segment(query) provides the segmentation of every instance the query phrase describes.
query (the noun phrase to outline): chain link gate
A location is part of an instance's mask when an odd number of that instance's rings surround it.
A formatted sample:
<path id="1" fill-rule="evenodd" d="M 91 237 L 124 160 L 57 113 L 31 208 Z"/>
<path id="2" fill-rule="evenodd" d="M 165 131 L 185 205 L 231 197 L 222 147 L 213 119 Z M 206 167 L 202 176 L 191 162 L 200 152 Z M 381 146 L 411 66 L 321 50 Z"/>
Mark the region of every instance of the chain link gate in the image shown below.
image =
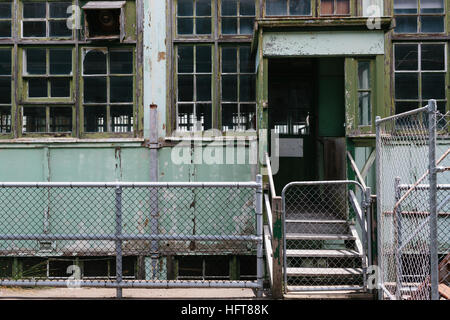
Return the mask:
<path id="1" fill-rule="evenodd" d="M 438 289 L 439 283 L 449 286 L 450 244 L 450 158 L 449 114 L 443 114 L 436 110 L 436 101 L 430 100 L 428 106 L 376 121 L 377 131 L 377 176 L 378 238 L 381 299 L 408 299 L 421 300 L 438 299 Z"/>
<path id="2" fill-rule="evenodd" d="M 292 291 L 323 291 L 366 290 L 366 273 L 368 262 L 368 243 L 370 226 L 368 220 L 370 205 L 370 188 L 364 189 L 357 181 L 327 181 L 293 182 L 285 186 L 282 193 L 284 232 L 284 274 L 285 292 Z"/>
<path id="3" fill-rule="evenodd" d="M 259 174 L 256 182 L 164 183 L 133 183 L 125 182 L 103 183 L 62 183 L 54 182 L 32 183 L 0 183 L 0 257 L 30 257 L 63 258 L 77 261 L 67 270 L 74 273 L 63 277 L 51 277 L 47 274 L 26 274 L 22 272 L 8 276 L 0 276 L 0 286 L 102 287 L 117 288 L 117 296 L 121 297 L 123 288 L 191 288 L 202 287 L 253 288 L 261 297 L 263 282 L 262 215 L 262 180 Z M 254 280 L 229 280 L 218 277 L 190 279 L 179 274 L 176 260 L 188 257 L 203 257 L 208 255 L 247 255 L 256 256 L 256 275 Z M 85 277 L 86 270 L 78 269 L 92 257 L 114 257 L 110 277 Z M 128 257 L 140 257 L 140 273 L 130 277 L 126 272 L 123 259 Z"/>

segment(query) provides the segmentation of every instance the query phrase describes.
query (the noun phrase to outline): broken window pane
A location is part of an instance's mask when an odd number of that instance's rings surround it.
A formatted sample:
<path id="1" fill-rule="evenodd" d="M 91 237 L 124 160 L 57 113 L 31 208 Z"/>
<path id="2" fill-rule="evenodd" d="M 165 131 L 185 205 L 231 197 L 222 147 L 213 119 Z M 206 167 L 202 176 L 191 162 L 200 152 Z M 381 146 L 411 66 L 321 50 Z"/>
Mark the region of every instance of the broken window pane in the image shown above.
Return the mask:
<path id="1" fill-rule="evenodd" d="M 395 99 L 418 99 L 418 73 L 395 73 Z"/>
<path id="2" fill-rule="evenodd" d="M 11 37 L 11 21 L 0 21 L 0 38 L 7 38 Z"/>
<path id="3" fill-rule="evenodd" d="M 445 73 L 422 73 L 422 99 L 445 99 Z"/>
<path id="4" fill-rule="evenodd" d="M 417 31 L 417 17 L 415 16 L 398 16 L 394 19 L 396 19 L 396 23 L 395 32 L 398 33 L 416 33 Z"/>
<path id="5" fill-rule="evenodd" d="M 28 80 L 28 97 L 33 98 L 44 97 L 48 97 L 47 79 L 33 78 Z"/>
<path id="6" fill-rule="evenodd" d="M 46 74 L 46 49 L 26 49 L 26 66 L 27 74 L 34 75 L 41 75 Z"/>
<path id="7" fill-rule="evenodd" d="M 84 59 L 83 68 L 84 74 L 106 74 L 107 70 L 106 53 L 103 52 L 99 50 L 93 50 L 86 52 Z"/>
<path id="8" fill-rule="evenodd" d="M 177 15 L 180 16 L 193 16 L 193 1 L 191 0 L 178 0 L 177 7 Z"/>
<path id="9" fill-rule="evenodd" d="M 46 2 L 24 2 L 23 5 L 23 18 L 27 19 L 32 18 L 30 19 L 39 18 L 46 18 Z"/>
<path id="10" fill-rule="evenodd" d="M 421 0 L 420 4 L 421 10 L 420 8 L 421 13 L 443 13 L 444 11 L 444 4 L 443 0 Z"/>
<path id="11" fill-rule="evenodd" d="M 4 50 L 6 49 L 0 49 L 0 75 L 11 75 L 11 51 L 10 49 Z"/>
<path id="12" fill-rule="evenodd" d="M 289 4 L 289 9 L 290 15 L 310 15 L 311 13 L 311 0 L 291 0 Z"/>
<path id="13" fill-rule="evenodd" d="M 237 18 L 229 18 L 225 17 L 223 18 L 222 19 L 222 33 L 225 34 L 237 34 Z"/>
<path id="14" fill-rule="evenodd" d="M 179 104 L 178 107 L 178 113 L 177 117 L 178 125 L 178 130 L 183 131 L 192 131 L 193 129 L 193 125 L 195 121 L 194 118 L 194 108 L 192 104 Z"/>
<path id="15" fill-rule="evenodd" d="M 267 15 L 276 16 L 287 15 L 287 0 L 266 0 L 266 13 Z"/>
<path id="16" fill-rule="evenodd" d="M 180 34 L 193 34 L 193 18 L 178 18 L 177 21 L 177 33 Z"/>
<path id="17" fill-rule="evenodd" d="M 0 19 L 7 19 L 12 18 L 11 11 L 12 13 L 11 7 L 11 3 L 0 3 Z"/>
<path id="18" fill-rule="evenodd" d="M 394 13 L 397 14 L 410 14 L 417 13 L 418 4 L 417 0 L 395 0 L 394 3 Z"/>
<path id="19" fill-rule="evenodd" d="M 70 79 L 66 78 L 55 78 L 50 80 L 51 92 L 51 97 L 70 97 Z"/>
<path id="20" fill-rule="evenodd" d="M 178 101 L 193 101 L 193 97 L 194 85 L 193 76 L 191 75 L 179 75 L 178 78 Z"/>
<path id="21" fill-rule="evenodd" d="M 70 107 L 51 107 L 50 110 L 50 132 L 71 132 L 72 130 L 72 108 Z"/>
<path id="22" fill-rule="evenodd" d="M 11 131 L 11 107 L 7 107 L 3 106 L 4 107 L 0 107 L 0 133 L 7 133 Z M 1 91 L 1 86 L 0 89 Z"/>
<path id="23" fill-rule="evenodd" d="M 72 72 L 72 49 L 50 49 L 50 74 L 55 75 L 70 75 Z"/>
<path id="24" fill-rule="evenodd" d="M 418 44 L 396 44 L 394 48 L 395 54 L 395 70 L 418 70 Z"/>
<path id="25" fill-rule="evenodd" d="M 67 13 L 68 9 L 72 4 L 71 2 L 54 2 L 56 3 L 49 2 L 50 16 L 50 18 L 68 18 L 69 14 Z"/>
<path id="26" fill-rule="evenodd" d="M 211 76 L 209 75 L 199 75 L 197 76 L 196 77 L 196 89 L 197 97 L 196 101 L 210 101 L 211 99 Z"/>
<path id="27" fill-rule="evenodd" d="M 0 104 L 10 104 L 11 102 L 11 77 L 0 77 Z"/>
<path id="28" fill-rule="evenodd" d="M 444 32 L 444 16 L 422 16 L 420 17 L 421 21 L 421 32 L 426 33 L 440 33 Z"/>
<path id="29" fill-rule="evenodd" d="M 107 100 L 107 84 L 106 77 L 84 77 L 84 103 L 105 103 Z"/>
<path id="30" fill-rule="evenodd" d="M 110 102 L 133 102 L 133 77 L 110 77 Z"/>
<path id="31" fill-rule="evenodd" d="M 178 73 L 190 73 L 194 72 L 193 65 L 193 53 L 194 47 L 192 46 L 179 46 L 178 49 Z"/>
<path id="32" fill-rule="evenodd" d="M 421 44 L 421 70 L 445 70 L 445 45 L 441 44 Z"/>
<path id="33" fill-rule="evenodd" d="M 133 52 L 131 51 L 111 51 L 110 54 L 110 73 L 113 74 L 133 74 Z"/>
<path id="34" fill-rule="evenodd" d="M 23 37 L 45 37 L 46 35 L 46 22 L 44 21 L 23 21 Z"/>
<path id="35" fill-rule="evenodd" d="M 107 116 L 106 112 L 107 112 L 106 106 L 84 106 L 84 132 L 107 132 Z"/>
<path id="36" fill-rule="evenodd" d="M 112 132 L 133 132 L 133 106 L 111 106 L 111 128 Z"/>
<path id="37" fill-rule="evenodd" d="M 238 95 L 237 91 L 238 81 L 238 76 L 236 75 L 223 75 L 222 78 L 222 100 L 225 101 L 238 101 Z"/>
<path id="38" fill-rule="evenodd" d="M 46 126 L 46 107 L 23 107 L 23 133 L 32 133 L 45 132 L 47 131 Z"/>
<path id="39" fill-rule="evenodd" d="M 199 73 L 210 73 L 212 68 L 211 57 L 211 47 L 209 46 L 197 46 L 196 49 L 196 72 Z"/>
<path id="40" fill-rule="evenodd" d="M 72 30 L 67 27 L 67 21 L 65 20 L 58 20 L 56 21 L 50 21 L 49 24 L 50 33 L 50 37 L 71 37 L 72 35 Z"/>

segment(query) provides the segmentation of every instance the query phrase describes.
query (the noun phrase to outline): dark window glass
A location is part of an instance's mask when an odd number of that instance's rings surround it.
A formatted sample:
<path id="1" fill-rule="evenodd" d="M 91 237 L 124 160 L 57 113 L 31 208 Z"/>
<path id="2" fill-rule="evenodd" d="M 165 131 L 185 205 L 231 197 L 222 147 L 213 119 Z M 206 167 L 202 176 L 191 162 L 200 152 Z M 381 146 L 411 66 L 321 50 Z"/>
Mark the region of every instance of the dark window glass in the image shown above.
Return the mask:
<path id="1" fill-rule="evenodd" d="M 193 66 L 193 46 L 179 46 L 178 49 L 178 72 L 181 73 L 191 73 L 194 71 Z"/>
<path id="2" fill-rule="evenodd" d="M 444 11 L 444 1 L 442 0 L 421 0 L 420 3 L 421 10 L 420 8 L 421 13 L 443 13 Z"/>
<path id="3" fill-rule="evenodd" d="M 211 32 L 211 18 L 196 18 L 196 34 L 210 34 Z"/>
<path id="4" fill-rule="evenodd" d="M 196 80 L 197 97 L 196 101 L 207 101 L 211 100 L 211 76 L 209 75 L 198 75 Z"/>
<path id="5" fill-rule="evenodd" d="M 394 49 L 395 51 L 395 70 L 418 70 L 418 44 L 397 44 Z"/>
<path id="6" fill-rule="evenodd" d="M 240 101 L 254 101 L 255 99 L 255 76 L 253 75 L 241 75 L 240 78 Z"/>
<path id="7" fill-rule="evenodd" d="M 193 34 L 193 18 L 178 18 L 177 21 L 177 33 L 180 34 Z"/>
<path id="8" fill-rule="evenodd" d="M 104 52 L 97 50 L 91 50 L 91 51 L 85 53 L 83 68 L 84 66 L 84 74 L 106 74 L 107 72 L 107 68 L 106 55 Z"/>
<path id="9" fill-rule="evenodd" d="M 24 21 L 23 24 L 23 36 L 26 37 L 45 37 L 46 35 L 46 22 L 44 21 Z"/>
<path id="10" fill-rule="evenodd" d="M 39 75 L 46 74 L 46 49 L 26 49 L 26 64 L 27 62 L 26 69 L 28 74 L 35 75 Z"/>
<path id="11" fill-rule="evenodd" d="M 222 72 L 225 73 L 232 73 L 237 71 L 237 57 L 236 59 L 237 53 L 237 49 L 233 47 L 225 47 L 223 48 L 222 49 Z"/>
<path id="12" fill-rule="evenodd" d="M 240 34 L 248 34 L 246 35 L 252 34 L 253 30 L 253 28 L 254 18 L 240 18 Z"/>
<path id="13" fill-rule="evenodd" d="M 133 102 L 133 77 L 110 77 L 110 102 Z"/>
<path id="14" fill-rule="evenodd" d="M 418 9 L 418 0 L 394 0 L 394 13 L 397 14 L 412 14 L 417 13 Z"/>
<path id="15" fill-rule="evenodd" d="M 12 13 L 11 7 L 11 3 L 0 3 L 0 19 L 7 19 L 12 18 L 11 12 Z"/>
<path id="16" fill-rule="evenodd" d="M 11 37 L 11 21 L 0 21 L 0 37 L 7 38 Z"/>
<path id="17" fill-rule="evenodd" d="M 311 13 L 311 0 L 291 0 L 289 4 L 289 9 L 290 15 L 310 15 Z M 349 13 L 347 12 L 342 12 L 345 13 Z"/>
<path id="18" fill-rule="evenodd" d="M 106 77 L 84 77 L 84 103 L 105 103 L 107 100 L 107 92 Z"/>
<path id="19" fill-rule="evenodd" d="M 397 114 L 405 112 L 416 109 L 419 107 L 418 102 L 414 101 L 412 102 L 396 102 L 395 105 L 395 113 Z"/>
<path id="20" fill-rule="evenodd" d="M 34 78 L 28 80 L 28 95 L 30 98 L 47 97 L 48 97 L 47 79 Z"/>
<path id="21" fill-rule="evenodd" d="M 236 130 L 238 115 L 238 105 L 236 104 L 223 104 L 222 107 L 222 123 L 223 131 L 227 131 Z"/>
<path id="22" fill-rule="evenodd" d="M 68 75 L 72 73 L 72 49 L 50 49 L 50 74 L 55 75 Z"/>
<path id="23" fill-rule="evenodd" d="M 0 75 L 11 75 L 11 51 L 10 49 L 4 50 L 5 49 L 0 49 Z"/>
<path id="24" fill-rule="evenodd" d="M 28 133 L 45 132 L 47 131 L 46 126 L 46 107 L 23 107 L 23 131 Z"/>
<path id="25" fill-rule="evenodd" d="M 191 131 L 194 123 L 194 111 L 193 113 L 194 108 L 192 104 L 180 104 L 182 105 L 178 105 L 178 116 L 177 114 L 178 122 L 178 126 L 179 130 L 184 131 Z"/>
<path id="26" fill-rule="evenodd" d="M 23 18 L 27 19 L 32 18 L 30 19 L 37 18 L 46 18 L 46 2 L 25 2 L 27 3 L 23 3 Z"/>
<path id="27" fill-rule="evenodd" d="M 50 18 L 66 18 L 70 15 L 67 13 L 68 9 L 72 4 L 71 2 L 57 2 L 55 3 L 49 2 L 50 14 Z"/>
<path id="28" fill-rule="evenodd" d="M 240 15 L 245 16 L 254 16 L 255 14 L 255 0 L 240 0 Z"/>
<path id="29" fill-rule="evenodd" d="M 197 0 L 196 3 L 196 16 L 211 16 L 211 0 Z"/>
<path id="30" fill-rule="evenodd" d="M 56 21 L 50 21 L 49 23 L 50 33 L 50 37 L 71 37 L 72 35 L 72 30 L 67 27 L 67 23 L 66 20 L 58 20 Z"/>
<path id="31" fill-rule="evenodd" d="M 193 101 L 193 90 L 194 86 L 193 83 L 194 83 L 192 75 L 179 75 L 178 78 L 178 101 Z"/>
<path id="32" fill-rule="evenodd" d="M 224 17 L 223 19 L 222 17 L 222 33 L 225 34 L 237 34 L 237 18 L 228 18 Z"/>
<path id="33" fill-rule="evenodd" d="M 72 130 L 72 108 L 70 107 L 51 107 L 50 110 L 50 132 L 71 132 Z"/>
<path id="34" fill-rule="evenodd" d="M 7 107 L 3 106 L 4 107 L 0 107 L 0 133 L 7 133 L 11 131 L 11 107 Z M 0 270 L 0 275 L 1 277 L 1 272 L 4 270 Z M 0 87 L 0 92 L 1 90 L 1 85 Z M 1 264 L 0 267 L 1 269 Z"/>
<path id="35" fill-rule="evenodd" d="M 422 99 L 445 99 L 445 73 L 422 73 Z"/>
<path id="36" fill-rule="evenodd" d="M 243 125 L 245 130 L 255 130 L 256 128 L 256 106 L 251 104 L 241 104 L 240 111 L 241 119 L 241 125 Z"/>
<path id="37" fill-rule="evenodd" d="M 193 16 L 193 1 L 191 0 L 178 0 L 177 7 L 177 15 L 180 16 Z"/>
<path id="38" fill-rule="evenodd" d="M 132 51 L 111 51 L 110 54 L 110 73 L 113 74 L 133 74 L 133 55 Z"/>
<path id="39" fill-rule="evenodd" d="M 196 72 L 199 73 L 204 73 L 202 72 L 210 73 L 211 71 L 212 64 L 211 63 L 211 47 L 209 46 L 197 46 L 196 49 Z"/>
<path id="40" fill-rule="evenodd" d="M 420 17 L 421 21 L 421 32 L 426 33 L 440 33 L 444 32 L 444 16 L 422 16 Z"/>
<path id="41" fill-rule="evenodd" d="M 368 61 L 359 61 L 358 64 L 358 89 L 370 89 L 370 62 Z"/>
<path id="42" fill-rule="evenodd" d="M 107 132 L 107 116 L 106 112 L 107 112 L 106 106 L 85 106 L 84 109 L 84 132 Z"/>
<path id="43" fill-rule="evenodd" d="M 421 70 L 445 70 L 445 46 L 442 44 L 421 44 Z"/>
<path id="44" fill-rule="evenodd" d="M 112 132 L 133 132 L 133 106 L 111 106 L 111 128 Z"/>
<path id="45" fill-rule="evenodd" d="M 197 121 L 200 121 L 202 124 L 202 130 L 207 130 L 212 128 L 212 127 L 211 104 L 197 104 L 196 107 L 196 113 Z"/>
<path id="46" fill-rule="evenodd" d="M 250 47 L 240 47 L 240 72 L 245 73 L 254 73 L 255 71 L 255 62 L 253 58 L 251 56 L 251 52 Z"/>
<path id="47" fill-rule="evenodd" d="M 11 102 L 11 77 L 0 77 L 0 104 L 10 104 Z"/>
<path id="48" fill-rule="evenodd" d="M 398 16 L 395 18 L 396 22 L 395 32 L 398 33 L 416 33 L 417 31 L 417 17 L 415 16 Z"/>
<path id="49" fill-rule="evenodd" d="M 222 100 L 225 101 L 237 101 L 238 99 L 238 92 L 237 88 L 238 84 L 238 79 L 237 75 L 223 75 L 222 78 Z"/>
<path id="50" fill-rule="evenodd" d="M 285 0 L 266 0 L 266 14 L 269 15 L 273 15 L 277 16 L 278 15 L 287 15 L 287 1 Z"/>
<path id="51" fill-rule="evenodd" d="M 70 97 L 70 79 L 66 78 L 55 78 L 50 80 L 51 92 L 51 97 Z"/>
<path id="52" fill-rule="evenodd" d="M 418 99 L 418 73 L 395 73 L 395 99 Z"/>
<path id="53" fill-rule="evenodd" d="M 222 16 L 235 16 L 237 13 L 237 0 L 222 0 L 221 12 Z"/>

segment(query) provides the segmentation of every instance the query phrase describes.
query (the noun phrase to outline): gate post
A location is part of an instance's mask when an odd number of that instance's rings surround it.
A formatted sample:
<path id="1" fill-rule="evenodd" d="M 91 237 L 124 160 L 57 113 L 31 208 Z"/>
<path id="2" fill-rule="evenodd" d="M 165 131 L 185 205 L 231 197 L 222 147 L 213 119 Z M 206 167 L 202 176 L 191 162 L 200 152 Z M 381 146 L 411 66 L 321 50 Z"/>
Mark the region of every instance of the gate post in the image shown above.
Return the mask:
<path id="1" fill-rule="evenodd" d="M 272 197 L 272 219 L 273 223 L 272 246 L 273 256 L 272 254 L 273 264 L 273 276 L 272 297 L 275 299 L 283 299 L 283 271 L 282 267 L 283 255 L 282 220 L 282 199 L 279 195 L 275 197 Z"/>
<path id="2" fill-rule="evenodd" d="M 116 242 L 115 240 L 116 246 L 116 281 L 117 285 L 119 285 L 122 281 L 122 240 L 119 238 L 122 234 L 122 187 L 117 186 L 115 191 L 116 197 L 115 201 L 116 213 Z M 122 298 L 122 287 L 117 286 L 116 292 L 116 298 Z"/>

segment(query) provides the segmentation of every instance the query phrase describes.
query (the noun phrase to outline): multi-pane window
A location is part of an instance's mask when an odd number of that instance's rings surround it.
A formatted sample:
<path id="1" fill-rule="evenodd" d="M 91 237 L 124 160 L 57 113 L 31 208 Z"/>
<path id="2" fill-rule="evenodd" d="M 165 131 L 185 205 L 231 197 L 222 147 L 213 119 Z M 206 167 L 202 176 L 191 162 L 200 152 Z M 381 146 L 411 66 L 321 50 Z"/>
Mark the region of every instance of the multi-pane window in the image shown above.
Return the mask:
<path id="1" fill-rule="evenodd" d="M 9 133 L 11 130 L 11 112 L 12 92 L 11 88 L 12 72 L 11 63 L 12 59 L 11 54 L 11 49 L 0 48 L 0 133 Z"/>
<path id="2" fill-rule="evenodd" d="M 212 33 L 212 26 L 211 22 L 212 18 L 212 11 L 211 0 L 178 0 L 177 5 L 177 35 L 207 35 Z"/>
<path id="3" fill-rule="evenodd" d="M 72 81 L 72 48 L 28 48 L 24 50 L 24 59 L 23 74 L 26 90 L 26 97 L 31 98 L 70 98 L 72 95 L 71 85 Z"/>
<path id="4" fill-rule="evenodd" d="M 174 100 L 176 124 L 176 131 L 198 131 L 216 128 L 225 131 L 235 131 L 254 130 L 256 126 L 255 121 L 256 106 L 255 97 L 255 70 L 254 59 L 250 55 L 250 47 L 253 31 L 253 23 L 257 13 L 257 0 L 174 0 L 176 16 L 174 23 L 174 89 L 175 95 Z"/>
<path id="5" fill-rule="evenodd" d="M 295 16 L 306 15 L 311 15 L 311 0 L 265 0 L 265 12 L 267 16 L 282 16 L 291 15 Z"/>
<path id="6" fill-rule="evenodd" d="M 181 45 L 177 47 L 177 54 L 178 58 L 177 65 L 177 70 L 178 100 L 177 104 L 178 116 L 177 115 L 179 131 L 207 130 L 211 128 L 212 84 L 212 47 L 209 45 Z"/>
<path id="7" fill-rule="evenodd" d="M 221 88 L 222 98 L 222 131 L 243 131 L 252 129 L 256 129 L 256 125 L 255 89 L 255 69 L 254 60 L 250 58 L 250 46 L 223 46 L 221 49 L 222 54 L 221 65 L 222 84 Z"/>
<path id="8" fill-rule="evenodd" d="M 68 8 L 72 6 L 72 2 L 35 2 L 27 1 L 22 3 L 22 38 L 72 38 L 72 29 L 68 29 L 68 19 L 71 14 L 71 10 Z"/>
<path id="9" fill-rule="evenodd" d="M 84 132 L 133 132 L 134 98 L 134 57 L 133 50 L 129 49 L 86 48 L 83 52 L 83 88 L 84 122 Z"/>
<path id="10" fill-rule="evenodd" d="M 320 14 L 323 15 L 346 15 L 350 14 L 350 1 L 348 0 L 320 0 Z"/>
<path id="11" fill-rule="evenodd" d="M 70 133 L 72 130 L 72 125 L 73 107 L 69 106 L 24 106 L 23 109 L 22 132 L 25 133 Z"/>
<path id="12" fill-rule="evenodd" d="M 396 23 L 395 33 L 443 33 L 445 30 L 445 11 L 444 0 L 394 0 L 394 12 Z"/>
<path id="13" fill-rule="evenodd" d="M 439 110 L 444 111 L 447 98 L 446 72 L 447 70 L 447 49 L 445 43 L 399 43 L 394 45 L 394 53 L 395 61 L 394 65 L 395 71 L 395 99 L 396 113 L 400 113 L 423 106 L 427 104 L 428 99 L 436 99 Z"/>
<path id="14" fill-rule="evenodd" d="M 12 34 L 11 35 L 12 19 L 12 3 L 10 2 L 0 2 L 0 38 L 10 38 Z"/>
<path id="15" fill-rule="evenodd" d="M 371 125 L 372 105 L 371 99 L 372 99 L 371 69 L 371 61 L 358 61 L 358 105 L 359 125 L 366 126 Z"/>
<path id="16" fill-rule="evenodd" d="M 221 28 L 222 34 L 244 34 L 251 35 L 253 32 L 253 25 L 255 14 L 255 0 L 221 0 Z"/>

